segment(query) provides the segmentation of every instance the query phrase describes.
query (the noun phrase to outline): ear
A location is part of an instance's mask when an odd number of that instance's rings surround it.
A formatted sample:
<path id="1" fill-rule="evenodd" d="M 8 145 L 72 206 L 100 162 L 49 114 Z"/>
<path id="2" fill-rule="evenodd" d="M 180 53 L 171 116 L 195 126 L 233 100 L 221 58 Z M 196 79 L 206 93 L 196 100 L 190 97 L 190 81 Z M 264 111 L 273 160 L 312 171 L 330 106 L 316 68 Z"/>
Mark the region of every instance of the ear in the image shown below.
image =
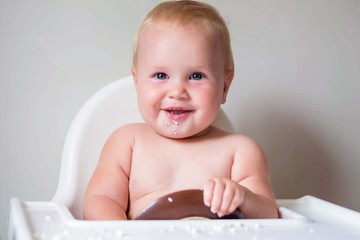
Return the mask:
<path id="1" fill-rule="evenodd" d="M 136 86 L 137 81 L 136 68 L 133 66 L 132 65 L 131 72 L 132 76 L 135 84 Z"/>
<path id="2" fill-rule="evenodd" d="M 234 76 L 234 70 L 230 70 L 226 73 L 224 81 L 223 96 L 222 103 L 223 105 L 226 101 L 227 94 L 229 89 Z"/>

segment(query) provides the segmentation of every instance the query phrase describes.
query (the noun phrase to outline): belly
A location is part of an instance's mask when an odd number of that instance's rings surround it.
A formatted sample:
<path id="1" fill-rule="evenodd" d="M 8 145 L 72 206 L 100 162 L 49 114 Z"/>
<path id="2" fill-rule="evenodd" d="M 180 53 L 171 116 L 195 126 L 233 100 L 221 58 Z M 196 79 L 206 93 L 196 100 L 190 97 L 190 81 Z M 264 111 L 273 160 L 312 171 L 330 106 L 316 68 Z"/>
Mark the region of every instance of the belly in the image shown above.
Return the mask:
<path id="1" fill-rule="evenodd" d="M 175 162 L 167 161 L 159 161 L 155 162 L 148 161 L 141 161 L 141 167 L 139 162 L 139 166 L 132 168 L 129 181 L 129 199 L 128 218 L 133 219 L 147 206 L 162 196 L 181 190 L 196 189 L 201 189 L 206 181 L 215 177 L 230 177 L 230 170 L 229 162 L 223 161 L 219 164 L 214 164 L 217 162 L 211 159 L 205 162 L 197 161 L 189 157 L 190 161 L 179 161 Z M 150 162 L 152 164 L 147 165 Z"/>
<path id="2" fill-rule="evenodd" d="M 186 182 L 176 185 L 170 185 L 165 188 L 154 190 L 141 195 L 134 195 L 130 194 L 130 200 L 129 207 L 127 215 L 128 215 L 128 219 L 130 220 L 134 219 L 137 215 L 141 213 L 142 210 L 153 202 L 165 195 L 178 191 L 182 190 L 195 189 L 201 189 L 204 182 L 205 181 L 202 181 L 198 183 L 186 184 Z"/>
<path id="3" fill-rule="evenodd" d="M 128 215 L 128 219 L 131 220 L 135 218 L 143 209 L 154 201 L 162 196 L 166 195 L 168 193 L 165 191 L 155 191 L 157 192 L 152 192 L 133 200 L 130 199 L 129 209 L 127 215 Z"/>

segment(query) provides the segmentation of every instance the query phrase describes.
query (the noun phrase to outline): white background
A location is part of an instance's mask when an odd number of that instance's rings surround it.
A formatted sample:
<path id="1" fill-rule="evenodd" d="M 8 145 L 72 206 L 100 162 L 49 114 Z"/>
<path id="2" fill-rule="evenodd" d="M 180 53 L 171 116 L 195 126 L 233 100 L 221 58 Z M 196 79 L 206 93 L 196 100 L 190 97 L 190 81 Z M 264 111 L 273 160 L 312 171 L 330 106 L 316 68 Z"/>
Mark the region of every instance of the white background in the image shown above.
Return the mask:
<path id="1" fill-rule="evenodd" d="M 360 211 L 360 109 L 360 0 L 275 0 L 269 1 L 225 0 L 207 1 L 217 7 L 228 23 L 231 33 L 236 66 L 236 75 L 225 108 L 235 123 L 236 132 L 247 134 L 258 142 L 266 153 L 271 171 L 273 185 L 277 198 L 295 198 L 310 194 L 355 210 Z M 147 11 L 160 1 L 152 0 L 110 0 L 106 1 L 84 0 L 34 0 L 22 1 L 0 0 L 0 228 L 2 239 L 6 236 L 10 197 L 16 196 L 23 200 L 50 200 L 55 191 L 59 174 L 61 153 L 66 134 L 72 120 L 83 103 L 100 88 L 114 80 L 130 74 L 133 36 Z"/>

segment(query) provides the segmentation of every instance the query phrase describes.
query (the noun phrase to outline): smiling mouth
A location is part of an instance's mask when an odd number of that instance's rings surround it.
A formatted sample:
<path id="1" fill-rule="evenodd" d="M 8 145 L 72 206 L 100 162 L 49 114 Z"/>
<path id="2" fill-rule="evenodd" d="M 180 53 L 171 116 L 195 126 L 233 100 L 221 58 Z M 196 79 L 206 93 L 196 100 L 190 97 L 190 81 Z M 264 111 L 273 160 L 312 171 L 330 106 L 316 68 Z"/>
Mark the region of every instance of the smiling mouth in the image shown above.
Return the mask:
<path id="1" fill-rule="evenodd" d="M 168 118 L 172 120 L 179 121 L 185 119 L 192 110 L 187 109 L 178 107 L 171 107 L 163 109 L 167 114 Z"/>
<path id="2" fill-rule="evenodd" d="M 165 110 L 165 111 L 174 115 L 182 115 L 191 111 L 192 110 L 188 110 L 181 108 L 167 108 L 163 110 Z"/>

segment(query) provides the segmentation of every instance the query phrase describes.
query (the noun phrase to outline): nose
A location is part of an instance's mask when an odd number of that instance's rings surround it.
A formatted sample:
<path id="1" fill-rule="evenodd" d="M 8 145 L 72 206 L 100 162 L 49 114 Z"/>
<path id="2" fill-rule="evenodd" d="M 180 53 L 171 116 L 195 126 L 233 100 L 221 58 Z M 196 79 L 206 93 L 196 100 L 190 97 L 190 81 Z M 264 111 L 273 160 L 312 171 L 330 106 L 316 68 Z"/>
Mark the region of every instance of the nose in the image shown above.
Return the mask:
<path id="1" fill-rule="evenodd" d="M 186 81 L 178 80 L 174 80 L 170 85 L 168 91 L 168 96 L 169 98 L 185 100 L 189 98 Z"/>

